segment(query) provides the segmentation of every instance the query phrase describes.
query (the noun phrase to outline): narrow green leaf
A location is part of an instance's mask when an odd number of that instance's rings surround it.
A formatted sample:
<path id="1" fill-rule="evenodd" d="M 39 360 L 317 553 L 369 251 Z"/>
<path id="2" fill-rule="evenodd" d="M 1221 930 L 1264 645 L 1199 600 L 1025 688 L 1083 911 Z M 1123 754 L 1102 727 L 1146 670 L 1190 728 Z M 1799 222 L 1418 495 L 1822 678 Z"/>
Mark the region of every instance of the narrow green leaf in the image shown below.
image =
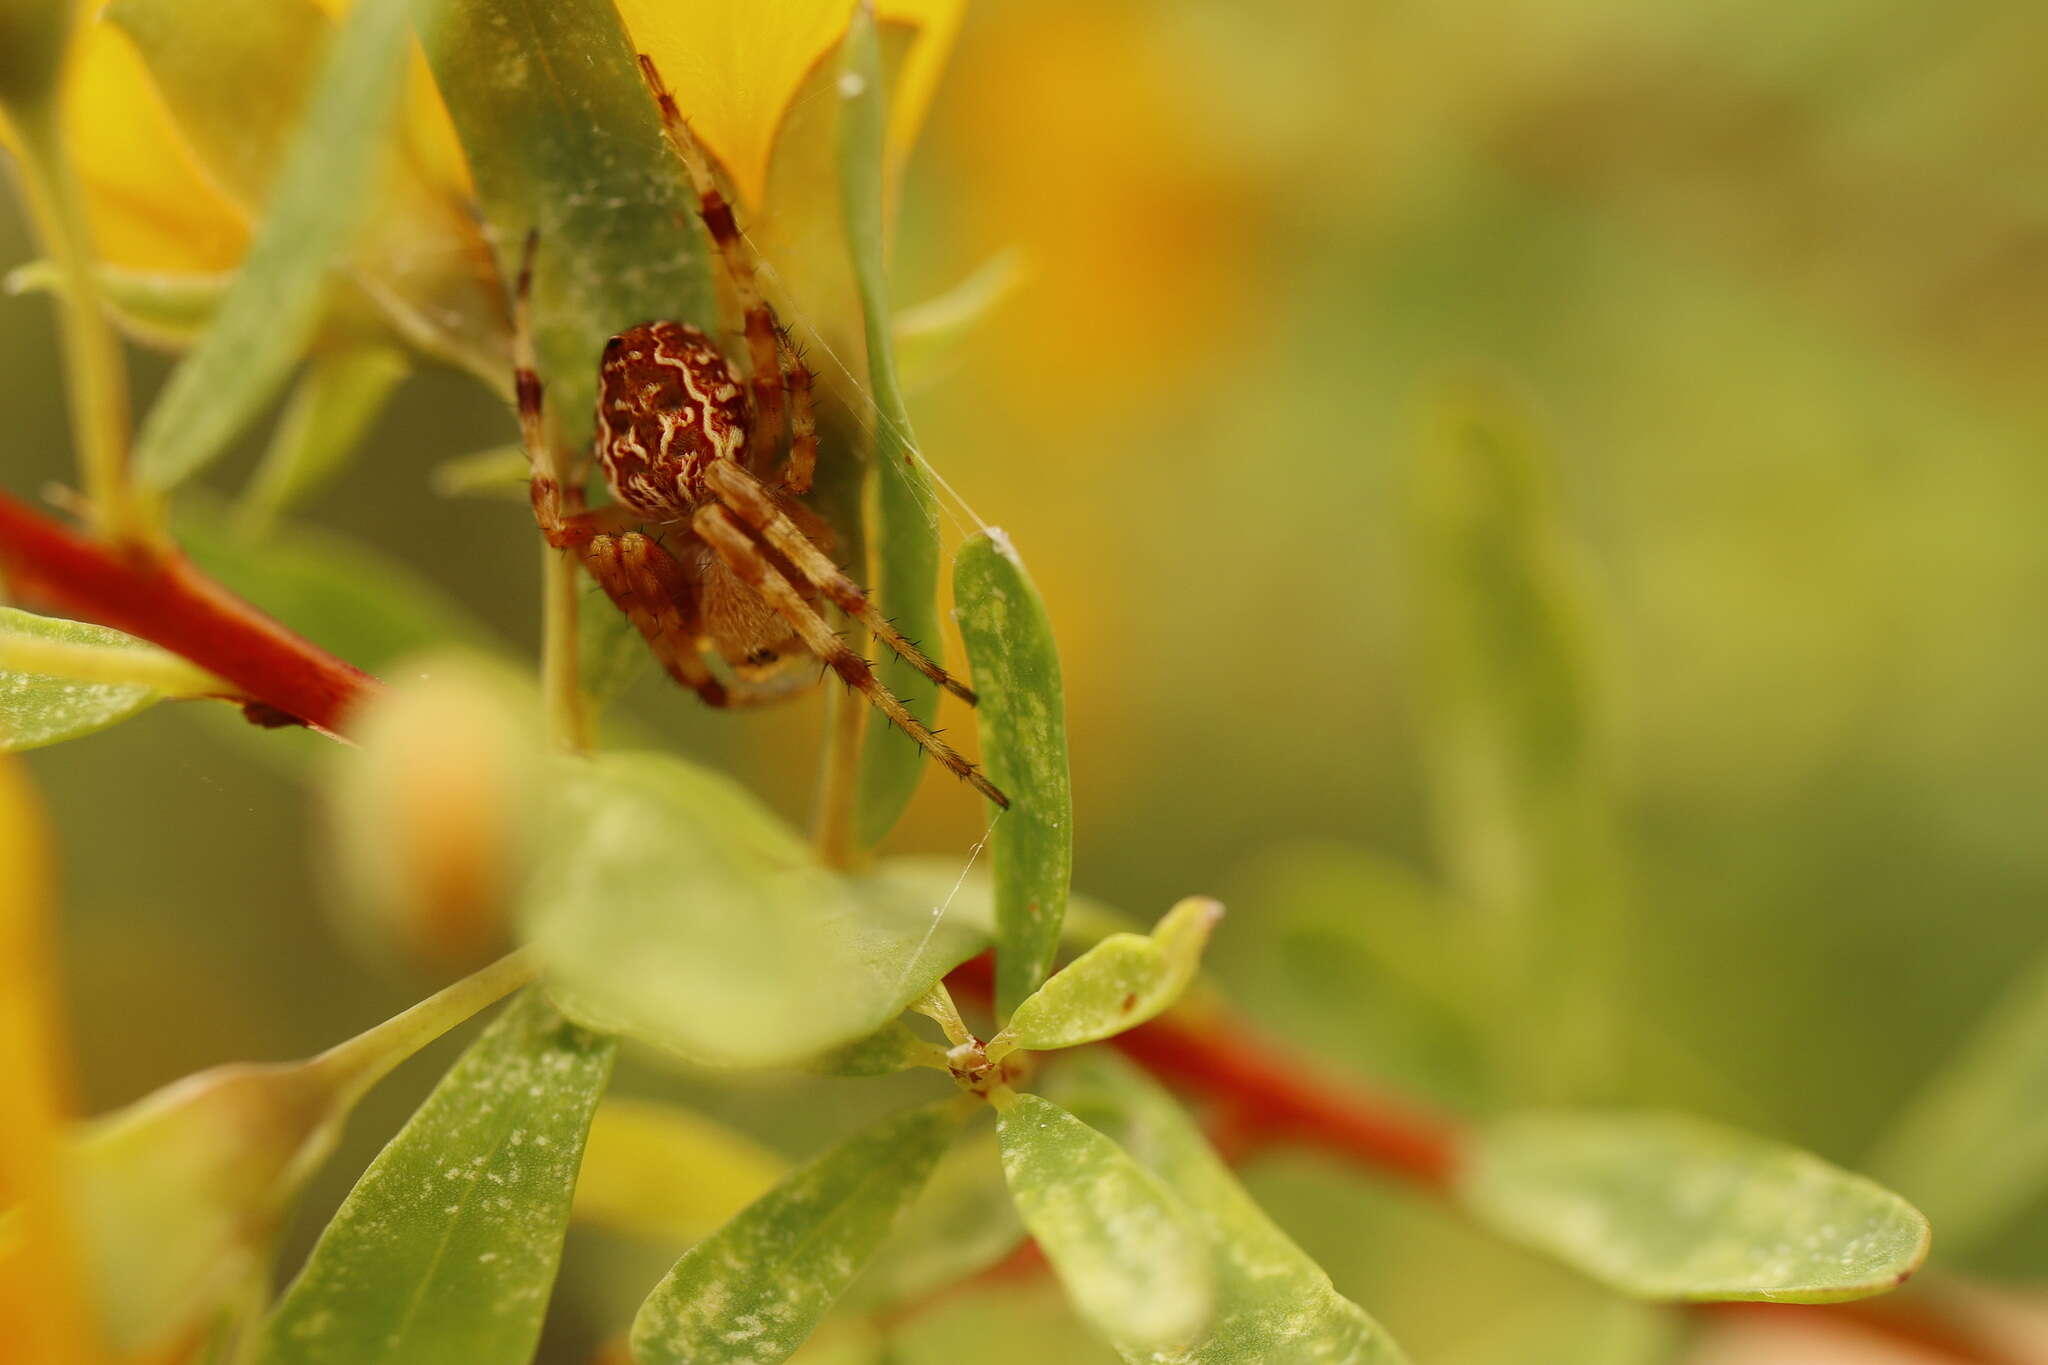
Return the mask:
<path id="1" fill-rule="evenodd" d="M 241 505 L 245 524 L 261 530 L 333 475 L 354 451 L 410 368 L 404 353 L 387 346 L 362 343 L 314 354 L 301 378 Z"/>
<path id="2" fill-rule="evenodd" d="M 1076 1308 L 1131 1361 L 1166 1359 L 1200 1339 L 1215 1310 L 1215 1271 L 1208 1241 L 1197 1219 L 1161 1181 L 1110 1139 L 1043 1097 L 1024 1093 L 1010 1098 L 1000 1110 L 998 1134 L 1005 1176 L 1025 1224 L 1048 1257 Z"/>
<path id="3" fill-rule="evenodd" d="M 1612 1077 L 1620 892 L 1605 738 L 1605 704 L 1595 663 L 1588 577 L 1547 482 L 1547 470 L 1523 414 L 1493 392 L 1459 390 L 1444 398 L 1416 463 L 1411 515 L 1420 589 L 1421 694 L 1437 839 L 1460 899 L 1487 915 L 1498 936 L 1497 964 L 1518 1007 L 1496 1012 L 1513 1030 L 1504 1047 L 1529 1094 L 1546 1102 L 1598 1093 Z"/>
<path id="4" fill-rule="evenodd" d="M 463 1361 L 465 1365 L 527 1362 L 534 1350 L 557 1267 L 588 1124 L 610 1074 L 616 1044 L 564 1022 L 535 990 L 515 1000 L 457 1062 L 414 1116 L 371 1165 L 327 1228 L 266 1326 L 256 1358 L 265 1365 L 297 1365 Z"/>
<path id="5" fill-rule="evenodd" d="M 876 473 L 875 586 L 880 607 L 903 634 L 940 662 L 938 503 L 921 464 L 895 367 L 885 260 L 884 164 L 886 97 L 881 46 L 871 8 L 857 5 L 841 49 L 839 172 L 847 244 L 864 316 L 869 383 L 875 410 L 872 462 Z M 865 847 L 879 843 L 900 817 L 924 772 L 923 753 L 878 713 L 871 717 L 862 754 L 856 834 Z M 876 673 L 917 718 L 931 725 L 938 706 L 938 686 L 901 660 L 890 655 L 879 660 Z"/>
<path id="6" fill-rule="evenodd" d="M 140 343 L 164 350 L 182 350 L 192 345 L 212 322 L 233 280 L 233 275 L 195 275 L 140 271 L 99 262 L 93 272 L 98 284 L 98 302 L 105 305 L 125 332 Z M 60 296 L 68 292 L 64 276 L 53 260 L 36 260 L 13 269 L 0 282 L 8 294 L 44 292 Z"/>
<path id="7" fill-rule="evenodd" d="M 2022 977 L 1988 1015 L 1976 1032 L 1911 1103 L 1878 1148 L 1869 1165 L 1874 1173 L 1912 1198 L 1941 1230 L 1944 1256 L 1965 1252 L 1996 1232 L 2033 1201 L 2048 1182 L 2048 960 Z"/>
<path id="8" fill-rule="evenodd" d="M 127 719 L 166 697 L 232 691 L 226 684 L 181 659 L 146 642 L 105 627 L 0 607 L 0 752 L 19 752 L 82 737 Z"/>
<path id="9" fill-rule="evenodd" d="M 927 991 L 944 972 L 987 945 L 987 927 L 969 896 L 949 906 L 951 889 L 888 870 L 852 879 L 819 865 L 809 846 L 728 779 L 665 754 L 612 753 L 563 768 L 554 831 L 525 896 L 523 921 L 565 1010 L 595 1027 L 626 1033 L 703 1063 L 727 1067 L 790 1066 L 872 1034 Z"/>
<path id="10" fill-rule="evenodd" d="M 707 1117 L 672 1104 L 636 1099 L 609 1099 L 600 1106 L 592 1122 L 573 1207 L 574 1218 L 656 1242 L 668 1249 L 707 1237 L 783 1177 L 788 1164 L 751 1139 Z"/>
<path id="11" fill-rule="evenodd" d="M 898 313 L 892 331 L 902 386 L 906 392 L 915 392 L 945 377 L 964 362 L 965 342 L 1024 282 L 1027 273 L 1020 250 L 1006 247 L 949 290 Z"/>
<path id="12" fill-rule="evenodd" d="M 994 530 L 971 538 L 961 547 L 954 568 L 955 611 L 971 664 L 978 698 L 977 719 L 985 768 L 991 780 L 1012 799 L 1012 807 L 997 820 L 991 836 L 998 932 L 996 974 L 998 1019 L 1004 1018 L 1045 981 L 1056 957 L 1071 882 L 1072 808 L 1062 683 L 1057 649 L 1044 605 L 1008 538 Z"/>
<path id="13" fill-rule="evenodd" d="M 638 1365 L 771 1365 L 791 1356 L 875 1252 L 904 1208 L 916 1197 L 965 1116 L 958 1100 L 948 1100 L 892 1117 L 846 1141 L 790 1175 L 723 1228 L 684 1255 L 642 1306 L 632 1329 L 632 1353 Z"/>
<path id="14" fill-rule="evenodd" d="M 1061 1097 L 1092 1125 L 1114 1137 L 1128 1154 L 1160 1178 L 1190 1212 L 1212 1257 L 1217 1285 L 1215 1316 L 1199 1339 L 1177 1349 L 1133 1357 L 1158 1365 L 1244 1365 L 1283 1360 L 1299 1365 L 1406 1365 L 1407 1358 L 1382 1327 L 1356 1305 L 1338 1294 L 1327 1275 L 1265 1215 L 1175 1102 L 1138 1069 L 1116 1058 L 1090 1056 L 1060 1073 Z"/>
<path id="15" fill-rule="evenodd" d="M 439 22 L 419 24 L 426 52 L 464 151 L 506 276 L 528 229 L 540 231 L 533 292 L 536 346 L 550 414 L 569 446 L 581 448 L 590 438 L 599 354 L 606 339 L 637 323 L 661 317 L 715 326 L 710 283 L 692 195 L 663 135 L 638 71 L 635 54 L 610 0 L 443 0 Z"/>
<path id="16" fill-rule="evenodd" d="M 530 499 L 531 466 L 522 447 L 513 443 L 488 448 L 445 460 L 435 466 L 430 475 L 430 485 L 435 493 L 444 497 L 474 496 L 504 498 L 525 503 Z"/>
<path id="17" fill-rule="evenodd" d="M 106 19 L 124 31 L 148 65 L 151 78 L 177 120 L 179 132 L 219 187 L 252 214 L 263 207 L 290 151 L 294 134 L 317 82 L 335 30 L 324 11 L 311 0 L 213 0 L 207 23 L 194 23 L 190 7 L 177 0 L 113 0 L 106 8 Z"/>
<path id="18" fill-rule="evenodd" d="M 353 9 L 336 39 L 267 198 L 261 227 L 211 329 L 173 375 L 139 433 L 135 463 L 139 479 L 151 489 L 169 489 L 217 459 L 274 396 L 317 331 L 328 294 L 330 272 L 368 216 L 379 152 L 397 104 L 413 12 L 427 13 L 434 0 L 361 0 Z"/>
<path id="19" fill-rule="evenodd" d="M 935 1042 L 920 1036 L 900 1017 L 875 1033 L 815 1058 L 806 1067 L 819 1074 L 845 1077 L 884 1075 L 921 1067 L 948 1071 L 947 1050 Z"/>
<path id="20" fill-rule="evenodd" d="M 1924 1261 L 1930 1236 L 1926 1219 L 1897 1195 L 1806 1153 L 1690 1117 L 1657 1113 L 1541 1111 L 1507 1117 L 1479 1131 L 1467 1154 L 1457 1193 L 1472 1215 L 1502 1235 L 1547 1253 L 1624 1293 L 1655 1300 L 1833 1302 L 1884 1293 L 1905 1280 Z"/>
<path id="21" fill-rule="evenodd" d="M 1018 1050 L 1046 1050 L 1077 1046 L 1116 1035 L 1152 1019 L 1172 1006 L 1195 977 L 1208 936 L 1224 911 L 1220 902 L 1195 896 L 1177 903 L 1148 935 L 1117 933 L 1103 940 L 1053 976 L 1017 1008 L 1008 1025 L 989 1042 L 987 1050 L 992 1061 Z"/>
<path id="22" fill-rule="evenodd" d="M 950 1285 L 956 1285 L 1001 1260 L 1025 1239 L 1025 1230 L 1005 1182 L 995 1133 L 987 1130 L 953 1144 L 939 1162 L 926 1187 L 854 1287 L 852 1297 L 860 1306 L 883 1310 L 918 1301 Z"/>

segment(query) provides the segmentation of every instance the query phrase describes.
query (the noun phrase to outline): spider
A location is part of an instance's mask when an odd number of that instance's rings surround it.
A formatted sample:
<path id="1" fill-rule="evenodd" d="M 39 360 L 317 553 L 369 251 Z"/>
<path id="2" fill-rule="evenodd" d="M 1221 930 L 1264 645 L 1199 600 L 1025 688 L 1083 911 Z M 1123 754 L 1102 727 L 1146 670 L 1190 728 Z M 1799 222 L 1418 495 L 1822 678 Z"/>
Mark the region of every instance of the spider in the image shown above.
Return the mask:
<path id="1" fill-rule="evenodd" d="M 579 478 L 562 487 L 546 471 L 542 388 L 535 365 L 529 305 L 536 235 L 528 234 L 515 291 L 515 387 L 523 442 L 534 469 L 531 492 L 535 517 L 550 546 L 571 551 L 644 638 L 670 677 L 716 708 L 762 704 L 791 696 L 788 669 L 805 660 L 821 661 L 939 762 L 1002 808 L 1007 797 L 906 709 L 817 610 L 826 598 L 926 676 L 972 705 L 976 695 L 899 633 L 830 556 L 831 532 L 800 499 L 811 487 L 819 448 L 810 374 L 757 284 L 754 259 L 713 176 L 710 156 L 696 139 L 650 60 L 642 54 L 639 67 L 660 111 L 667 140 L 688 171 L 717 261 L 743 316 L 748 368 L 745 382 L 719 346 L 699 328 L 677 321 L 643 322 L 608 340 L 600 364 L 594 450 L 614 503 L 594 510 L 584 508 Z M 731 681 L 719 678 L 707 660 L 713 652 L 725 663 Z M 787 459 L 773 468 L 786 435 Z"/>

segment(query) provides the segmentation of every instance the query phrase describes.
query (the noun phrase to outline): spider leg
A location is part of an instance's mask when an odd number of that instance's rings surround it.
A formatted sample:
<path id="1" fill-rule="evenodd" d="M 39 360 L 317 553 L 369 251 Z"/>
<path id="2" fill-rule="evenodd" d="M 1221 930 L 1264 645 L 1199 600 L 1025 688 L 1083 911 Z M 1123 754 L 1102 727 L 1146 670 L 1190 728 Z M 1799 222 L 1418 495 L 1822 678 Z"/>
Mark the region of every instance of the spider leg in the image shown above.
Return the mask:
<path id="1" fill-rule="evenodd" d="M 580 557 L 593 578 L 641 634 L 670 677 L 713 707 L 726 707 L 732 701 L 723 683 L 712 673 L 698 649 L 694 588 L 681 566 L 668 552 L 641 532 L 618 535 L 598 534 L 582 548 Z"/>
<path id="2" fill-rule="evenodd" d="M 771 460 L 784 434 L 786 393 L 791 387 L 792 367 L 802 369 L 759 288 L 753 256 L 738 229 L 730 203 L 719 188 L 712 167 L 712 158 L 686 122 L 650 57 L 640 53 L 638 61 L 642 76 L 657 104 L 667 140 L 686 169 L 699 202 L 699 213 L 741 310 L 749 357 L 749 378 L 754 400 L 755 430 L 749 434 L 749 448 L 762 460 Z M 808 389 L 807 373 L 801 383 Z"/>
<path id="3" fill-rule="evenodd" d="M 738 579 L 763 597 L 794 630 L 805 646 L 939 762 L 1001 808 L 1008 808 L 1010 800 L 971 764 L 938 739 L 877 679 L 869 665 L 836 634 L 744 530 L 724 504 L 708 503 L 693 515 L 693 527 Z"/>
<path id="4" fill-rule="evenodd" d="M 726 506 L 794 566 L 800 575 L 920 672 L 971 704 L 977 700 L 974 692 L 923 653 L 876 610 L 867 593 L 853 581 L 778 507 L 767 489 L 748 471 L 729 461 L 714 461 L 705 469 L 704 480 Z"/>

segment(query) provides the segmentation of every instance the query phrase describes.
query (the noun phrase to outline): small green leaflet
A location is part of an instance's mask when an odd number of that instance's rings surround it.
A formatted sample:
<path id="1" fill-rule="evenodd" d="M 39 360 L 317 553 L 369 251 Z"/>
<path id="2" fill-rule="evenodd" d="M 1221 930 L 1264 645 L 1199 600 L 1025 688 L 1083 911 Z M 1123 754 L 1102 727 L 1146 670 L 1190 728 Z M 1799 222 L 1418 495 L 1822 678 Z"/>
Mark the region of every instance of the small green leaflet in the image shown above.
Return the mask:
<path id="1" fill-rule="evenodd" d="M 392 393 L 410 370 L 405 354 L 389 346 L 362 344 L 337 347 L 314 354 L 307 365 L 242 502 L 245 522 L 264 527 L 334 475 L 380 415 Z"/>
<path id="2" fill-rule="evenodd" d="M 154 273 L 100 263 L 94 270 L 101 300 L 124 332 L 139 342 L 158 349 L 177 351 L 193 345 L 215 316 L 232 280 L 232 275 Z M 0 278 L 0 293 L 19 294 L 42 291 L 64 296 L 68 291 L 63 274 L 51 260 L 40 260 L 21 265 Z"/>
<path id="3" fill-rule="evenodd" d="M 1217 1287 L 1215 1316 L 1202 1336 L 1183 1347 L 1128 1357 L 1152 1365 L 1255 1365 L 1284 1361 L 1291 1365 L 1407 1365 L 1407 1358 L 1378 1323 L 1335 1290 L 1328 1276 L 1263 1213 L 1173 1100 L 1138 1069 L 1114 1057 L 1090 1057 L 1060 1072 L 1061 1094 L 1081 1115 L 1117 1138 L 1129 1155 L 1159 1177 L 1186 1207 L 1213 1256 Z"/>
<path id="4" fill-rule="evenodd" d="M 949 906 L 950 890 L 890 869 L 850 878 L 821 865 L 808 845 L 730 780 L 666 754 L 612 753 L 562 767 L 552 833 L 524 899 L 523 926 L 565 1011 L 594 1027 L 628 1034 L 705 1064 L 732 1068 L 796 1065 L 875 1033 L 931 988 L 943 973 L 986 946 L 988 932 L 965 895 Z"/>
<path id="5" fill-rule="evenodd" d="M 1161 1181 L 1112 1141 L 1052 1102 L 1030 1093 L 1000 1101 L 998 1136 L 1005 1176 L 1024 1222 L 1050 1260 L 1075 1307 L 1130 1361 L 1165 1359 L 1199 1339 L 1215 1308 L 1214 1266 L 1201 1225 Z"/>
<path id="6" fill-rule="evenodd" d="M 135 715 L 167 696 L 201 695 L 208 689 L 231 691 L 227 685 L 181 659 L 136 638 L 108 628 L 0 607 L 0 752 L 20 752 L 92 734 Z"/>
<path id="7" fill-rule="evenodd" d="M 991 1128 L 955 1142 L 939 1162 L 920 1198 L 911 1205 L 886 1243 L 853 1288 L 852 1297 L 862 1307 L 878 1310 L 914 1303 L 999 1262 L 1025 1239 L 1025 1232 L 1003 1176 L 996 1135 Z"/>
<path id="8" fill-rule="evenodd" d="M 953 575 L 956 610 L 979 698 L 976 716 L 985 766 L 991 781 L 1011 798 L 1012 807 L 995 822 L 991 838 L 998 934 L 996 962 L 997 1017 L 1003 1020 L 1052 973 L 1068 899 L 1072 864 L 1072 806 L 1062 682 L 1057 650 L 1045 606 L 1006 536 L 995 530 L 971 537 L 958 552 Z"/>
<path id="9" fill-rule="evenodd" d="M 327 1228 L 266 1326 L 257 1355 L 260 1365 L 404 1365 L 460 1361 L 467 1365 L 523 1365 L 533 1353 L 556 1271 L 588 1125 L 610 1075 L 616 1044 L 561 1020 L 538 991 L 528 989 L 472 1044 L 403 1129 L 369 1167 Z"/>
<path id="10" fill-rule="evenodd" d="M 1979 1243 L 2029 1206 L 2048 1181 L 2048 961 L 2043 961 L 2022 977 L 1908 1109 L 1872 1158 L 1869 1168 L 1922 1205 L 1941 1232 L 1944 1256 L 1953 1256 Z"/>
<path id="11" fill-rule="evenodd" d="M 905 1206 L 915 1199 L 964 1117 L 962 1102 L 951 1099 L 892 1117 L 837 1146 L 790 1176 L 682 1258 L 645 1301 L 632 1327 L 632 1350 L 637 1365 L 775 1365 L 797 1350 L 875 1252 Z"/>
<path id="12" fill-rule="evenodd" d="M 1016 1009 L 1009 1024 L 986 1047 L 991 1061 L 1018 1050 L 1045 1050 L 1072 1047 L 1110 1037 L 1150 1020 L 1171 1007 L 1194 978 L 1211 929 L 1224 912 L 1220 902 L 1193 896 L 1176 904 L 1149 935 L 1118 933 L 1106 938 L 1048 980 Z"/>
<path id="13" fill-rule="evenodd" d="M 172 376 L 139 433 L 134 464 L 141 482 L 151 489 L 171 489 L 216 459 L 274 395 L 314 336 L 328 297 L 330 267 L 341 257 L 368 216 L 380 148 L 395 111 L 413 17 L 431 10 L 433 0 L 360 0 L 329 47 L 328 58 L 265 201 L 262 225 L 214 323 Z"/>
<path id="14" fill-rule="evenodd" d="M 1920 1213 L 1893 1193 L 1806 1153 L 1683 1115 L 1616 1111 L 1538 1111 L 1507 1117 L 1479 1130 L 1458 1179 L 1458 1198 L 1476 1218 L 1502 1235 L 1545 1252 L 1621 1292 L 1656 1300 L 1833 1303 L 1892 1290 L 1920 1266 L 1928 1249 L 1929 1227 Z"/>
<path id="15" fill-rule="evenodd" d="M 940 663 L 941 632 L 937 603 L 940 552 L 937 502 L 919 459 L 894 362 L 886 273 L 883 157 L 886 93 L 880 40 L 872 7 L 857 5 L 841 47 L 839 173 L 848 251 L 864 315 L 868 375 L 876 412 L 872 460 L 877 480 L 875 544 L 878 602 L 902 633 Z M 878 844 L 901 815 L 925 770 L 923 752 L 877 712 L 870 719 L 862 756 L 856 835 L 863 847 Z M 938 707 L 938 685 L 891 654 L 878 662 L 876 674 L 919 720 L 931 725 Z"/>

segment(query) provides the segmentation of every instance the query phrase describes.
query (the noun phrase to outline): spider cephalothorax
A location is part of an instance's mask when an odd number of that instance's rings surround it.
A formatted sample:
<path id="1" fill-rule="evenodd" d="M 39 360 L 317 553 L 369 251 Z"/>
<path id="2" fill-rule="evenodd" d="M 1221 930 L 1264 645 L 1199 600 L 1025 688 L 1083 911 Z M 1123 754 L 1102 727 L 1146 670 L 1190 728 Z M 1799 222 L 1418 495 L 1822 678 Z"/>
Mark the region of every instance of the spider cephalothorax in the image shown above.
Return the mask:
<path id="1" fill-rule="evenodd" d="M 790 696 L 789 669 L 805 660 L 820 660 L 940 762 L 1001 806 L 1009 804 L 1001 792 L 912 715 L 819 613 L 817 599 L 826 598 L 928 677 L 971 703 L 974 695 L 898 632 L 831 558 L 829 528 L 799 500 L 811 485 L 818 445 L 810 375 L 756 285 L 753 261 L 703 153 L 647 58 L 640 64 L 660 107 L 668 138 L 690 173 L 706 229 L 743 314 L 749 364 L 745 376 L 705 331 L 675 320 L 644 322 L 611 339 L 601 361 L 594 450 L 615 503 L 584 511 L 579 483 L 560 488 L 547 472 L 541 386 L 534 367 L 528 309 L 533 238 L 516 288 L 516 383 L 523 436 L 534 467 L 533 507 L 549 543 L 575 552 L 606 593 L 642 634 L 671 677 L 716 707 L 755 704 Z M 723 678 L 709 666 L 710 654 L 722 660 L 731 676 Z"/>

